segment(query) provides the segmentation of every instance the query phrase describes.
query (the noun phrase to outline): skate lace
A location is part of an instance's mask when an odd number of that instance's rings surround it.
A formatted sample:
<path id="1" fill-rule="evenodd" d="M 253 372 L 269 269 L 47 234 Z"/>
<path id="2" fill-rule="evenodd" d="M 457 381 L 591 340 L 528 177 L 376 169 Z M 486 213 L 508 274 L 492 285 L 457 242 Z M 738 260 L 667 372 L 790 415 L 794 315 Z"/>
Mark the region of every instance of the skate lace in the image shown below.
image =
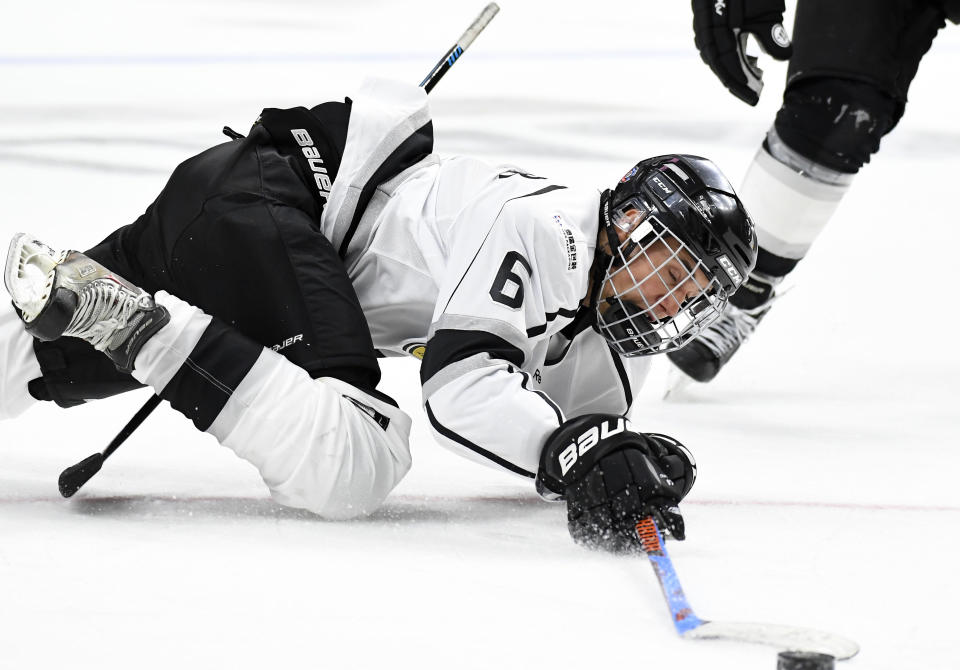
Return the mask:
<path id="1" fill-rule="evenodd" d="M 80 295 L 79 305 L 63 335 L 82 338 L 100 351 L 104 351 L 115 334 L 126 327 L 131 316 L 137 311 L 139 304 L 138 297 L 131 294 L 122 287 L 112 282 L 97 282 L 84 290 Z"/>
<path id="2" fill-rule="evenodd" d="M 766 309 L 755 315 L 743 310 L 730 306 L 728 312 L 703 332 L 700 337 L 700 341 L 713 351 L 716 355 L 721 357 L 734 350 L 754 332 L 760 317 L 765 313 Z"/>

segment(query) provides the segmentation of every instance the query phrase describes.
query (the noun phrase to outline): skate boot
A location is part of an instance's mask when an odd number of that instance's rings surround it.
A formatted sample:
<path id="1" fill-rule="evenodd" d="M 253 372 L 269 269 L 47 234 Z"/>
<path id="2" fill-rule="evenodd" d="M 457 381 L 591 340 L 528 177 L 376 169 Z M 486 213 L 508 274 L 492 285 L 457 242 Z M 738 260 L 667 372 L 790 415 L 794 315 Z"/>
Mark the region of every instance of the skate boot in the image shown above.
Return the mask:
<path id="1" fill-rule="evenodd" d="M 667 354 L 671 362 L 684 374 L 698 382 L 710 382 L 753 333 L 776 299 L 775 288 L 783 278 L 751 273 L 746 281 L 732 298 L 724 313 L 685 347 Z"/>
<path id="2" fill-rule="evenodd" d="M 135 358 L 143 344 L 169 321 L 169 314 L 164 307 L 156 305 L 152 296 L 78 251 L 57 251 L 25 233 L 18 233 L 11 241 L 6 262 L 4 281 L 27 331 L 36 338 L 45 341 L 67 336 L 83 339 L 108 356 L 121 371 L 131 372 Z"/>

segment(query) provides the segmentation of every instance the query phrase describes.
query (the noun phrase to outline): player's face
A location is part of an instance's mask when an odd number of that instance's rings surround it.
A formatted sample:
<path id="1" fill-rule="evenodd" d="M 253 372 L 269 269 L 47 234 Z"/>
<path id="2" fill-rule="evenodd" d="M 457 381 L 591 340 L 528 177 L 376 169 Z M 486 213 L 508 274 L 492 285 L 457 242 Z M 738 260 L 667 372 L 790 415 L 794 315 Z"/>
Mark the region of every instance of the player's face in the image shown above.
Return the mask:
<path id="1" fill-rule="evenodd" d="M 611 274 L 610 280 L 604 284 L 601 298 L 618 298 L 631 303 L 657 320 L 665 320 L 675 317 L 682 308 L 684 301 L 698 297 L 709 283 L 709 279 L 693 257 L 675 238 L 669 237 L 657 241 L 647 247 L 637 250 L 628 263 Z M 627 237 L 624 231 L 621 241 Z"/>

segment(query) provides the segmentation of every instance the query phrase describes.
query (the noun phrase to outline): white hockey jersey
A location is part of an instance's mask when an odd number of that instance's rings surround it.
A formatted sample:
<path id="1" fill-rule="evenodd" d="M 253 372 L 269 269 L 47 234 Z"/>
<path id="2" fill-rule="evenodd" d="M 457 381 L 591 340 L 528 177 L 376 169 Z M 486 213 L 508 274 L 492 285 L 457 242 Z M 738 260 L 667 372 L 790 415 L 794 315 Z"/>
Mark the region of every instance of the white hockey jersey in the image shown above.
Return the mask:
<path id="1" fill-rule="evenodd" d="M 383 184 L 375 177 L 403 150 L 403 145 L 432 134 L 426 94 L 418 87 L 382 81 L 367 81 L 353 101 L 344 155 L 322 219 L 322 231 L 340 251 L 368 321 L 375 347 L 385 355 L 413 355 L 422 359 L 423 402 L 437 440 L 464 456 L 533 478 L 546 437 L 566 419 L 594 411 L 626 414 L 647 371 L 648 358 L 621 359 L 590 326 L 591 317 L 583 306 L 598 232 L 599 191 L 567 187 L 509 166 L 494 167 L 473 159 L 431 154 Z"/>

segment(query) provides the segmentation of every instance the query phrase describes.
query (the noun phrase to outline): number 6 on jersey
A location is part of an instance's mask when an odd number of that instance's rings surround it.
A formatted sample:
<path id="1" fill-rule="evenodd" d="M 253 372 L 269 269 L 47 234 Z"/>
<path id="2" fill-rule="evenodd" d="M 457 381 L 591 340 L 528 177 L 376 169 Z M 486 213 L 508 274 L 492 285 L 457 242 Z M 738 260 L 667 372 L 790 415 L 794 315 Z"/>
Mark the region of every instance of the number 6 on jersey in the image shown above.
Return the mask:
<path id="1" fill-rule="evenodd" d="M 532 267 L 525 257 L 516 251 L 510 251 L 505 256 L 489 293 L 490 297 L 496 302 L 504 305 L 513 309 L 519 309 L 522 305 L 524 296 L 523 279 L 516 271 L 519 263 L 530 277 L 532 275 Z"/>

